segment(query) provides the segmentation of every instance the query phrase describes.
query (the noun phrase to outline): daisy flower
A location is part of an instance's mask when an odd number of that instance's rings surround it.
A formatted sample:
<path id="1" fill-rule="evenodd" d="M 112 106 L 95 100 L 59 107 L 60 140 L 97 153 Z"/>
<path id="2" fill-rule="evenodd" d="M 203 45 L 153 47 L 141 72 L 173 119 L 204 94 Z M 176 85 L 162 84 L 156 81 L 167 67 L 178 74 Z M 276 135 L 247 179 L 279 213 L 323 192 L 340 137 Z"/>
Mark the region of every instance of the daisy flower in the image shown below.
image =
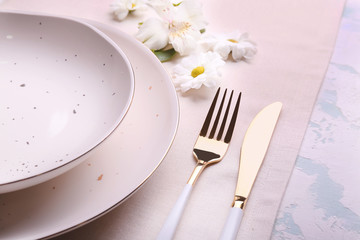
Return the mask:
<path id="1" fill-rule="evenodd" d="M 207 87 L 213 87 L 217 86 L 221 75 L 218 68 L 222 66 L 226 63 L 221 59 L 221 57 L 218 53 L 210 52 L 205 53 L 200 53 L 183 58 L 180 64 L 176 65 L 173 70 L 173 79 L 176 89 L 185 92 L 193 88 L 198 89 L 203 85 Z"/>
<path id="2" fill-rule="evenodd" d="M 243 59 L 251 59 L 255 55 L 257 51 L 255 43 L 249 39 L 248 33 L 244 33 L 240 34 L 239 32 L 234 32 L 229 34 L 219 35 L 217 37 L 209 35 L 208 34 L 204 35 L 201 41 L 200 45 L 206 49 L 204 50 L 211 50 L 220 54 L 223 59 L 226 60 L 230 54 L 235 61 L 239 61 Z"/>
<path id="3" fill-rule="evenodd" d="M 162 21 L 155 21 L 154 19 L 150 19 L 144 22 L 140 27 L 136 37 L 151 49 L 154 50 L 158 50 L 165 47 L 169 44 L 181 55 L 187 55 L 196 48 L 198 40 L 202 37 L 200 31 L 205 28 L 207 23 L 204 20 L 200 3 L 193 0 L 185 0 L 178 4 L 174 4 L 168 0 L 153 0 L 148 3 L 156 10 Z M 155 42 L 159 42 L 162 44 L 155 44 Z M 147 41 L 151 38 L 151 42 Z"/>
<path id="4" fill-rule="evenodd" d="M 145 0 L 116 0 L 110 5 L 113 10 L 113 13 L 116 19 L 120 20 L 120 21 L 124 19 L 128 16 L 129 13 L 132 13 L 136 11 L 138 12 L 143 10 L 147 7 L 146 6 Z"/>

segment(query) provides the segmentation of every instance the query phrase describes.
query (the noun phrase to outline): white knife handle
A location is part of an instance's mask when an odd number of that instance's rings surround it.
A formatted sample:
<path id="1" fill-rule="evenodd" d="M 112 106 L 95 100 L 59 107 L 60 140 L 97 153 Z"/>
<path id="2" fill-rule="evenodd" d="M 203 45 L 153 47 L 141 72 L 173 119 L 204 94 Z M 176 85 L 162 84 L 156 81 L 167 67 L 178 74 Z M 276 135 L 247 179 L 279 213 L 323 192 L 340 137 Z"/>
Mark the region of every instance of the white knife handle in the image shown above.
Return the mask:
<path id="1" fill-rule="evenodd" d="M 176 202 L 170 213 L 165 221 L 165 222 L 157 237 L 157 240 L 171 240 L 173 237 L 177 227 L 188 199 L 192 190 L 192 185 L 190 184 L 186 184 L 186 185 L 177 201 Z"/>
<path id="2" fill-rule="evenodd" d="M 220 238 L 220 240 L 235 240 L 238 232 L 243 214 L 243 210 L 241 208 L 233 207 L 231 209 L 226 222 L 223 228 Z"/>

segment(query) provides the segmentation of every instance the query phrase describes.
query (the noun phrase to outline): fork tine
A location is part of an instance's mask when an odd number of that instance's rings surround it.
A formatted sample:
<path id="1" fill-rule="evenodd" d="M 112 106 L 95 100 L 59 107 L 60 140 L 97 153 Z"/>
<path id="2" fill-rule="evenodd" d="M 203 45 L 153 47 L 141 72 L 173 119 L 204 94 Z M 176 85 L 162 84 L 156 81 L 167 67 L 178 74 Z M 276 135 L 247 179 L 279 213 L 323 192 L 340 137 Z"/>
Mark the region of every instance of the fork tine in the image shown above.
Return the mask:
<path id="1" fill-rule="evenodd" d="M 205 137 L 207 133 L 210 123 L 215 107 L 220 90 L 220 87 L 219 87 L 214 98 L 207 115 L 202 127 L 201 131 L 200 132 L 200 136 L 201 136 Z"/>
<path id="2" fill-rule="evenodd" d="M 224 130 L 228 115 L 232 99 L 233 93 L 234 91 L 232 90 L 228 103 L 224 116 L 219 132 L 217 138 L 217 140 L 220 140 L 222 137 Z"/>
<path id="3" fill-rule="evenodd" d="M 211 131 L 209 137 L 211 140 L 214 137 L 215 133 L 220 117 L 224 103 L 227 91 L 227 90 L 226 88 L 220 105 L 218 111 L 217 115 L 215 120 Z"/>
<path id="4" fill-rule="evenodd" d="M 234 129 L 236 121 L 239 108 L 241 96 L 241 92 L 240 92 L 237 100 L 236 105 L 234 109 L 231 121 L 224 140 L 225 143 L 229 143 L 231 139 Z"/>

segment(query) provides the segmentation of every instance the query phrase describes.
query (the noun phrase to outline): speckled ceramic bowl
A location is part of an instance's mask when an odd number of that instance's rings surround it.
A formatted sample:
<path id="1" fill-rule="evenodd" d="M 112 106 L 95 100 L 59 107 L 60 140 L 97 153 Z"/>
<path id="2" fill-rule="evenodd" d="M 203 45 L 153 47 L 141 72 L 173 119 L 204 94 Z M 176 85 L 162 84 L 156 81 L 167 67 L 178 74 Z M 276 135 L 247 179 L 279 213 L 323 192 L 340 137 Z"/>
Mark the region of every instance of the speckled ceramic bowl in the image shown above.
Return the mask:
<path id="1" fill-rule="evenodd" d="M 50 16 L 16 13 L 0 12 L 0 193 L 13 191 L 34 185 L 54 177 L 70 169 L 78 164 L 114 131 L 124 117 L 130 105 L 134 90 L 134 76 L 129 62 L 123 53 L 115 43 L 105 35 L 90 25 L 71 19 Z"/>

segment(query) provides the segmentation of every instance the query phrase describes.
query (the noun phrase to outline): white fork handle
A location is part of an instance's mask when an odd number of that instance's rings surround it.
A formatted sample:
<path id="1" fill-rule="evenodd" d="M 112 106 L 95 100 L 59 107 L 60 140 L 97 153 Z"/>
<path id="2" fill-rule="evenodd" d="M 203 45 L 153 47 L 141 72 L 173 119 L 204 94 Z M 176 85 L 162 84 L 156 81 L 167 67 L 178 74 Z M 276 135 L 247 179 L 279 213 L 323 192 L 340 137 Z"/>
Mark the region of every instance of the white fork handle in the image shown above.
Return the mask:
<path id="1" fill-rule="evenodd" d="M 220 238 L 220 240 L 235 240 L 238 232 L 243 214 L 243 210 L 240 208 L 233 207 L 231 209 L 226 222 L 223 228 Z"/>
<path id="2" fill-rule="evenodd" d="M 173 237 L 177 227 L 188 199 L 192 190 L 192 185 L 190 184 L 186 184 L 186 185 L 171 211 L 157 237 L 157 240 L 171 240 Z"/>

